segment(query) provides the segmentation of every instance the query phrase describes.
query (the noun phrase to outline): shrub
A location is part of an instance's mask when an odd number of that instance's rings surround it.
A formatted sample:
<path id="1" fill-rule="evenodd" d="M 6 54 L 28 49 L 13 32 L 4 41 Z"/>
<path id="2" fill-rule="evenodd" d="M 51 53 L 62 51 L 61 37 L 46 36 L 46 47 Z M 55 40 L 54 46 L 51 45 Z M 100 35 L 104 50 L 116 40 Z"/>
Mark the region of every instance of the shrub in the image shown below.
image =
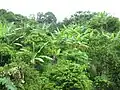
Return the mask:
<path id="1" fill-rule="evenodd" d="M 109 79 L 107 80 L 113 84 L 107 87 L 111 88 L 115 89 L 115 90 L 120 88 L 119 84 L 118 84 L 120 80 L 119 79 L 119 69 L 118 69 L 120 66 L 120 61 L 119 61 L 120 59 L 119 52 L 118 50 L 120 42 L 119 43 L 119 39 L 118 37 L 116 41 L 115 38 L 116 40 L 116 36 L 113 37 L 112 34 L 108 35 L 107 36 L 107 32 L 106 34 L 100 34 L 97 36 L 93 38 L 89 38 L 88 44 L 89 48 L 86 52 L 87 52 L 90 62 L 91 60 L 91 65 L 95 65 L 96 72 L 96 76 L 100 76 L 100 77 L 104 75 Z M 107 82 L 105 83 L 105 82 L 100 85 L 100 89 L 101 88 L 103 87 L 101 85 L 106 86 L 105 84 L 107 84 Z M 94 76 L 93 78 L 95 79 Z M 101 83 L 100 81 L 99 84 Z M 114 86 L 116 87 L 113 87 Z"/>
<path id="2" fill-rule="evenodd" d="M 9 64 L 10 63 L 14 53 L 14 51 L 12 47 L 4 43 L 2 44 L 0 44 L 0 66 L 4 66 L 5 64 Z"/>
<path id="3" fill-rule="evenodd" d="M 119 30 L 120 28 L 120 23 L 119 18 L 114 17 L 109 15 L 105 13 L 99 13 L 99 14 L 95 16 L 88 22 L 90 27 L 93 29 L 96 29 L 100 31 L 103 30 L 110 32 L 115 32 Z"/>
<path id="4" fill-rule="evenodd" d="M 42 77 L 41 78 L 41 90 L 47 90 L 45 89 L 54 90 L 92 90 L 92 81 L 90 80 L 89 79 L 86 74 L 88 73 L 86 71 L 87 67 L 86 65 L 81 65 L 74 63 L 73 63 L 69 61 L 64 60 L 58 63 L 58 64 L 51 67 L 52 68 L 48 67 L 49 68 L 51 68 L 46 71 L 48 72 L 43 73 Z M 48 81 L 45 81 L 46 80 Z"/>
<path id="5" fill-rule="evenodd" d="M 41 90 L 39 89 L 40 85 L 40 75 L 38 71 L 21 61 L 21 62 L 16 63 L 18 62 L 13 62 L 8 65 L 6 65 L 2 68 L 4 69 L 1 69 L 0 74 L 1 72 L 0 76 L 1 74 L 1 78 L 8 77 L 10 79 L 11 83 L 15 83 L 14 84 L 17 88 L 19 90 Z"/>

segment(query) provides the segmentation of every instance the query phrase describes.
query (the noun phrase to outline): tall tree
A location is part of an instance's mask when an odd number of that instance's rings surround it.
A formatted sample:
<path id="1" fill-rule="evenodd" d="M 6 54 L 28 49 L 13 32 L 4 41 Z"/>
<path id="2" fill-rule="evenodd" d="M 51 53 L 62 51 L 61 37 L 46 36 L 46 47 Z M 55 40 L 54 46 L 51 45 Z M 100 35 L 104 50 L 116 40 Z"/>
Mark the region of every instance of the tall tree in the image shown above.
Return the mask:
<path id="1" fill-rule="evenodd" d="M 45 16 L 45 20 L 48 24 L 52 23 L 56 23 L 57 22 L 57 18 L 55 16 L 52 12 L 48 12 L 44 14 Z"/>
<path id="2" fill-rule="evenodd" d="M 43 13 L 39 12 L 37 14 L 37 21 L 40 23 L 44 23 L 44 19 L 45 17 Z"/>
<path id="3" fill-rule="evenodd" d="M 56 23 L 57 22 L 57 18 L 55 16 L 52 12 L 47 12 L 44 14 L 40 12 L 38 12 L 37 15 L 37 20 L 39 23 L 43 23 L 47 24 Z"/>

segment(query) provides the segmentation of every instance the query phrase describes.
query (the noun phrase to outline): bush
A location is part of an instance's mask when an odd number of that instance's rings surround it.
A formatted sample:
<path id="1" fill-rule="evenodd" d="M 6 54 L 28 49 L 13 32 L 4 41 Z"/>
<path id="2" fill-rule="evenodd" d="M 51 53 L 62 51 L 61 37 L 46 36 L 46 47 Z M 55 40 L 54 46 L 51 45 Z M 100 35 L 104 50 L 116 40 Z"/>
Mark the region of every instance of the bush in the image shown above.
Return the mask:
<path id="1" fill-rule="evenodd" d="M 109 79 L 107 80 L 113 84 L 107 87 L 110 88 L 111 88 L 115 89 L 115 90 L 120 88 L 119 84 L 118 83 L 120 82 L 119 77 L 119 70 L 118 68 L 120 67 L 120 63 L 119 48 L 118 50 L 119 46 L 120 42 L 119 43 L 119 39 L 118 37 L 115 41 L 115 39 L 117 35 L 113 37 L 112 34 L 108 35 L 107 36 L 107 32 L 105 37 L 104 35 L 106 34 L 100 34 L 97 36 L 93 38 L 89 38 L 88 44 L 89 48 L 86 52 L 87 52 L 90 62 L 91 60 L 91 65 L 94 65 L 96 70 L 96 76 L 100 76 L 100 77 L 104 75 Z M 107 84 L 107 81 L 106 83 L 104 82 L 99 86 L 101 90 L 102 86 L 101 85 L 106 86 L 105 84 Z M 94 76 L 92 80 L 95 80 Z M 99 84 L 101 83 L 100 81 Z M 108 90 L 110 89 L 106 89 Z M 114 86 L 116 87 L 113 87 Z"/>
<path id="2" fill-rule="evenodd" d="M 115 32 L 119 30 L 120 28 L 120 23 L 119 18 L 114 17 L 109 15 L 105 13 L 99 13 L 99 14 L 95 16 L 88 22 L 90 27 L 93 29 L 96 29 L 100 31 L 103 30 L 110 32 Z"/>
<path id="3" fill-rule="evenodd" d="M 87 66 L 85 65 L 81 65 L 73 63 L 69 61 L 64 60 L 58 63 L 58 64 L 51 67 L 51 69 L 49 66 L 47 72 L 43 73 L 41 79 L 41 90 L 47 90 L 45 89 L 54 90 L 91 90 L 92 88 L 92 81 L 90 80 L 89 79 L 86 74 L 87 74 Z"/>
<path id="4" fill-rule="evenodd" d="M 0 44 L 0 66 L 4 66 L 5 64 L 9 64 L 10 63 L 14 53 L 14 51 L 12 47 L 4 43 L 2 44 Z"/>
<path id="5" fill-rule="evenodd" d="M 16 63 L 18 62 L 13 62 L 8 65 L 6 65 L 2 68 L 0 72 L 2 74 L 0 74 L 2 78 L 7 77 L 11 79 L 9 80 L 13 82 L 10 83 L 12 83 L 16 86 L 18 90 L 41 90 L 39 89 L 40 85 L 40 75 L 38 71 L 21 61 L 21 62 Z"/>

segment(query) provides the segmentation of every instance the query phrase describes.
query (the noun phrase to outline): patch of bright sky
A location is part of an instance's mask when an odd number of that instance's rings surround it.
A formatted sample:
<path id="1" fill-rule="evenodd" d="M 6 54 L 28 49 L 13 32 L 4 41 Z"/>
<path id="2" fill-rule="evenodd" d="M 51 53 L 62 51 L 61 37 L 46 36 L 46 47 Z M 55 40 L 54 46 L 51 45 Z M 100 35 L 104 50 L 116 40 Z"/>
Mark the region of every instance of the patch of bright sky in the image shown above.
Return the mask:
<path id="1" fill-rule="evenodd" d="M 38 12 L 44 12 L 44 13 L 48 11 L 50 11 L 54 13 L 59 21 L 63 20 L 66 17 L 68 17 L 73 14 L 77 11 L 97 11 L 95 12 L 101 11 L 99 12 L 105 11 L 111 14 L 120 18 L 120 7 L 119 3 L 120 1 L 118 0 L 0 0 L 0 9 L 8 9 L 9 11 L 13 11 L 14 13 L 21 14 L 27 16 L 29 16 L 31 14 L 36 14 Z"/>

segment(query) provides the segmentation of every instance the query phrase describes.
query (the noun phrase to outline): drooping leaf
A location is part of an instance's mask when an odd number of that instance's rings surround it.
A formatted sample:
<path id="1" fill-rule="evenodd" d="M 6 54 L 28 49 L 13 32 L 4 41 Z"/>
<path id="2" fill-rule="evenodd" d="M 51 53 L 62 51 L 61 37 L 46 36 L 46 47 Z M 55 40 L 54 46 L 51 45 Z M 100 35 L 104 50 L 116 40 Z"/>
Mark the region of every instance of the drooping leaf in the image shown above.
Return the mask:
<path id="1" fill-rule="evenodd" d="M 50 57 L 46 56 L 40 56 L 41 58 L 45 58 L 49 60 L 54 60 Z"/>
<path id="2" fill-rule="evenodd" d="M 41 62 L 44 62 L 44 60 L 40 58 L 35 58 L 35 60 L 37 60 Z"/>

